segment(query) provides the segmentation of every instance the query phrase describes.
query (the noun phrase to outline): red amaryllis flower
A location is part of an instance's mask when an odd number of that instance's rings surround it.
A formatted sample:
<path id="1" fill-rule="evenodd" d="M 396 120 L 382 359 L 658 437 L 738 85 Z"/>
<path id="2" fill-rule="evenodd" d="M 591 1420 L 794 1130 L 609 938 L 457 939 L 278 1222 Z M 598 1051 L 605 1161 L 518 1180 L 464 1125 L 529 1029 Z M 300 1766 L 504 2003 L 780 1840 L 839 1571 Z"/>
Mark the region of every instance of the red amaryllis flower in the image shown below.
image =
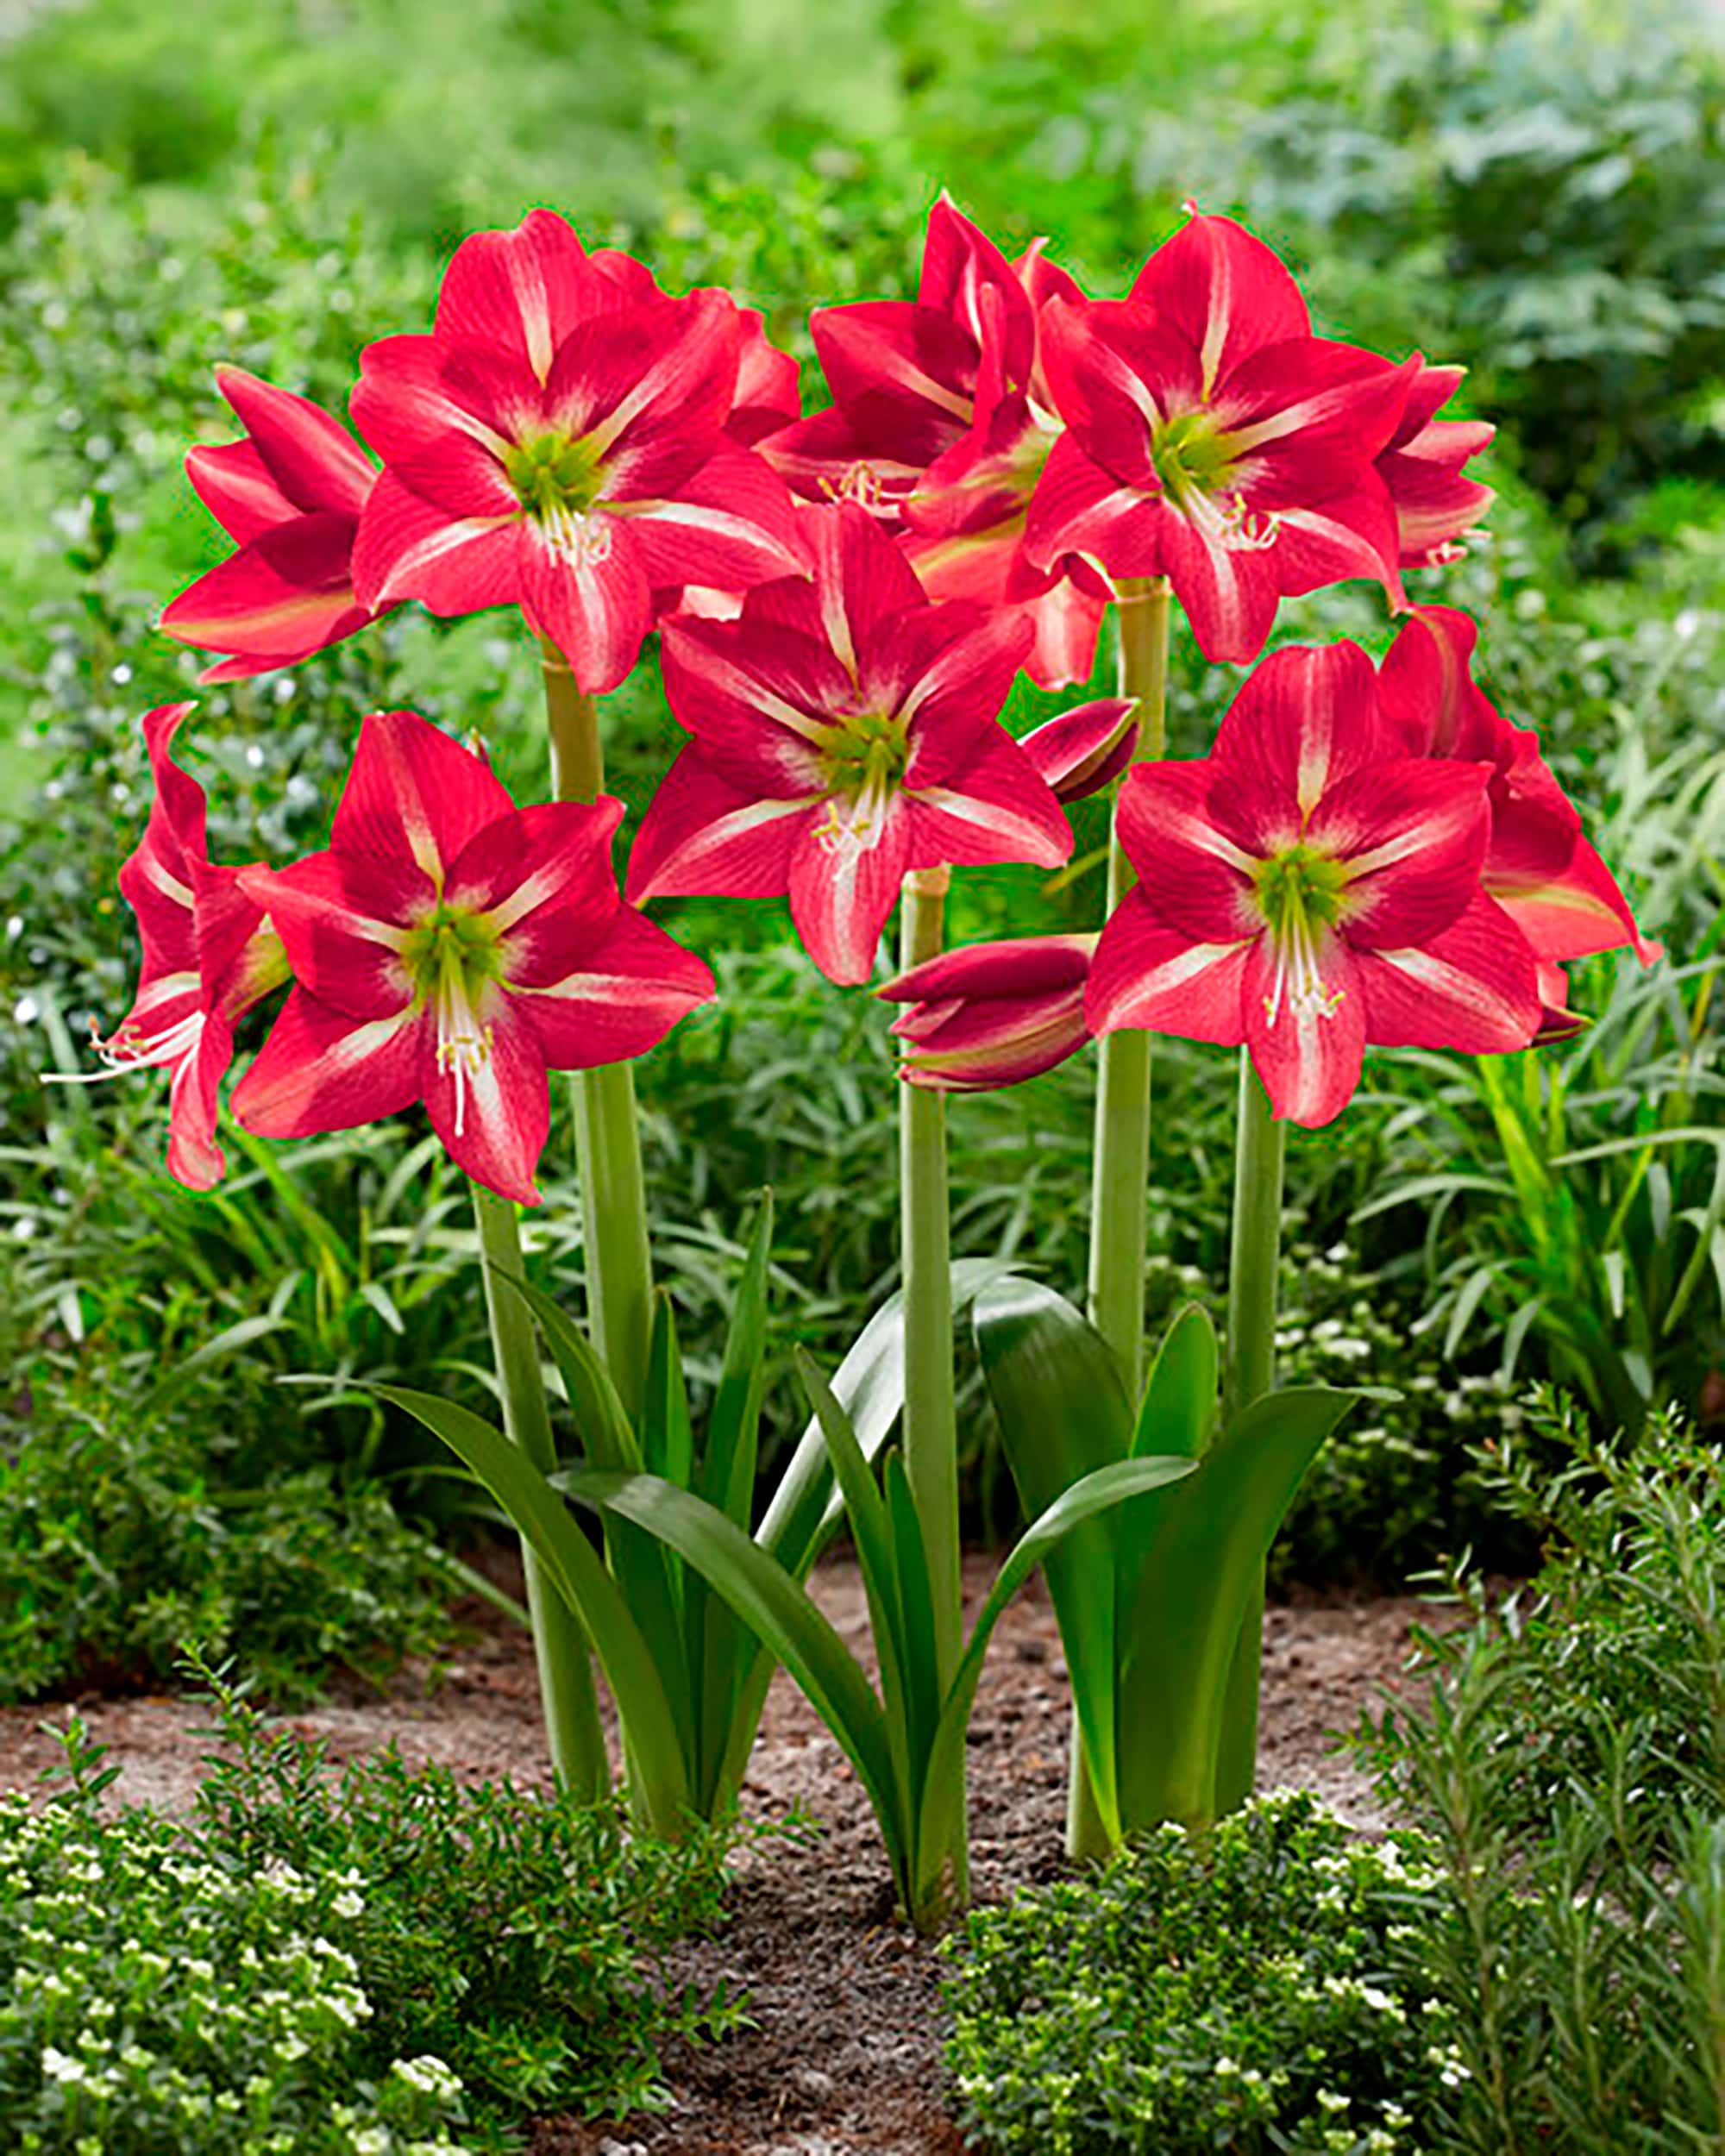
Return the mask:
<path id="1" fill-rule="evenodd" d="M 1333 1119 L 1356 1089 L 1366 1044 L 1503 1051 L 1527 1045 L 1541 1023 L 1535 956 L 1514 921 L 1480 887 L 1490 832 L 1490 764 L 1414 758 L 1379 706 L 1371 661 L 1356 645 L 1279 650 L 1256 670 L 1225 716 L 1211 755 L 1202 761 L 1137 764 L 1120 794 L 1119 830 L 1140 881 L 1102 931 L 1086 1000 L 1093 1031 L 1133 1027 L 1223 1044 L 1246 1044 L 1276 1114 L 1314 1127 Z"/>
<path id="2" fill-rule="evenodd" d="M 1071 833 L 1049 787 L 997 720 L 1032 632 L 1016 614 L 960 602 L 931 603 L 893 542 L 853 504 L 804 511 L 814 580 L 791 580 L 751 592 L 737 622 L 669 621 L 663 633 L 664 684 L 674 714 L 691 736 L 643 818 L 626 885 L 631 900 L 679 893 L 788 894 L 795 927 L 816 963 L 835 981 L 853 985 L 869 978 L 881 931 L 908 872 L 940 864 L 1023 861 L 1057 866 L 1071 852 Z"/>
<path id="3" fill-rule="evenodd" d="M 1026 542 L 1030 561 L 1048 567 L 1070 552 L 1091 555 L 1117 579 L 1168 575 L 1208 658 L 1244 663 L 1262 650 L 1281 599 L 1350 577 L 1375 577 L 1399 599 L 1397 523 L 1388 486 L 1373 465 L 1396 434 L 1419 361 L 1396 366 L 1372 353 L 1311 335 L 1308 313 L 1294 279 L 1270 248 L 1227 218 L 1195 215 L 1147 261 L 1126 302 L 1051 302 L 1039 324 L 1047 381 L 1066 431 L 1054 447 L 1031 505 Z"/>
<path id="4" fill-rule="evenodd" d="M 1062 428 L 1043 374 L 1038 327 L 1044 309 L 1057 298 L 1082 303 L 1080 288 L 1044 255 L 1040 241 L 1012 262 L 942 194 L 930 215 L 917 301 L 861 303 L 814 310 L 810 324 L 835 404 L 766 440 L 762 450 L 806 499 L 857 499 L 898 536 L 930 597 L 1022 605 L 1036 630 L 1026 669 L 1049 688 L 1088 679 L 1109 586 L 1080 560 L 1032 565 L 1022 548 L 1026 510 L 1038 475 Z"/>
<path id="5" fill-rule="evenodd" d="M 891 1029 L 904 1045 L 900 1075 L 906 1082 L 925 1087 L 961 1091 L 991 1090 L 1017 1084 L 1055 1067 L 1081 1049 L 1090 1037 L 1084 1013 L 1085 988 L 1097 936 L 1091 934 L 1011 939 L 949 951 L 900 975 L 877 991 L 882 998 L 908 1005 Z"/>
<path id="6" fill-rule="evenodd" d="M 233 1111 L 244 1125 L 267 1138 L 298 1137 L 364 1124 L 422 1100 L 453 1160 L 504 1196 L 535 1203 L 534 1172 L 549 1127 L 548 1069 L 579 1069 L 639 1056 L 714 990 L 707 967 L 618 899 L 610 852 L 622 805 L 556 803 L 518 811 L 486 762 L 410 711 L 368 716 L 333 824 L 329 849 L 279 871 L 247 870 L 241 883 L 279 929 L 296 984 L 263 1049 L 234 1093 Z"/>
<path id="7" fill-rule="evenodd" d="M 514 231 L 474 234 L 459 247 L 442 282 L 432 334 L 386 338 L 365 350 L 354 417 L 386 466 L 367 504 L 354 556 L 356 588 L 370 605 L 415 597 L 442 615 L 519 603 L 532 627 L 561 649 L 585 693 L 609 690 L 629 671 L 666 595 L 688 584 L 735 590 L 800 571 L 793 508 L 781 479 L 731 435 L 745 336 L 743 321 L 728 294 L 708 291 L 667 299 L 619 271 L 616 257 L 598 266 L 561 217 L 536 210 Z"/>
<path id="8" fill-rule="evenodd" d="M 163 612 L 160 626 L 181 641 L 231 655 L 202 672 L 200 681 L 237 679 L 293 664 L 353 633 L 377 617 L 354 596 L 351 564 L 354 541 L 376 473 L 362 449 L 332 416 L 308 399 L 273 386 L 240 368 L 217 367 L 217 387 L 247 429 L 247 438 L 228 445 L 196 448 L 186 455 L 186 473 L 204 503 L 236 544 L 237 551 L 176 598 Z"/>
<path id="9" fill-rule="evenodd" d="M 1468 616 L 1452 608 L 1426 605 L 1411 613 L 1383 661 L 1379 680 L 1379 701 L 1410 755 L 1480 763 L 1490 770 L 1490 837 L 1482 871 L 1484 887 L 1515 921 L 1541 962 L 1551 964 L 1628 946 L 1646 966 L 1662 956 L 1661 946 L 1642 935 L 1611 872 L 1582 833 L 1580 816 L 1543 759 L 1536 735 L 1507 722 L 1471 677 L 1478 630 Z M 1566 1006 L 1561 971 L 1547 981 L 1559 1011 Z"/>
<path id="10" fill-rule="evenodd" d="M 1465 476 L 1464 466 L 1489 446 L 1496 429 L 1484 423 L 1440 419 L 1436 415 L 1454 393 L 1466 371 L 1459 367 L 1433 367 L 1415 355 L 1419 364 L 1404 410 L 1387 447 L 1375 460 L 1375 469 L 1389 490 L 1396 518 L 1400 565 L 1404 567 L 1432 566 L 1454 560 L 1462 552 L 1458 541 L 1479 523 L 1495 497 L 1493 489 Z"/>
<path id="11" fill-rule="evenodd" d="M 143 961 L 134 1004 L 105 1040 L 92 1030 L 93 1045 L 110 1069 L 96 1074 L 52 1074 L 58 1081 L 84 1081 L 139 1069 L 165 1068 L 172 1072 L 166 1166 L 176 1180 L 196 1191 L 212 1188 L 224 1173 L 225 1159 L 215 1139 L 221 1081 L 233 1059 L 233 1029 L 243 1013 L 288 978 L 285 952 L 261 908 L 241 888 L 241 870 L 210 863 L 207 853 L 205 796 L 199 784 L 173 761 L 170 750 L 174 736 L 194 706 L 184 704 L 152 710 L 142 724 L 156 792 L 142 839 L 119 871 L 119 888 L 138 921 Z"/>

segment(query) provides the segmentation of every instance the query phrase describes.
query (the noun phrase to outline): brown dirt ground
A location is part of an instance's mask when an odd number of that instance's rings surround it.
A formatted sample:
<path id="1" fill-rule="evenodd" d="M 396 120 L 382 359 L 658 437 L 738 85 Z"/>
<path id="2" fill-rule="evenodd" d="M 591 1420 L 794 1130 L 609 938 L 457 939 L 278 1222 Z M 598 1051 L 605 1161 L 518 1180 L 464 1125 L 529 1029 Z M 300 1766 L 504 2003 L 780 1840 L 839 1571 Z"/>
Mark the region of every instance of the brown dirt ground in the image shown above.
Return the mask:
<path id="1" fill-rule="evenodd" d="M 772 1686 L 743 1801 L 749 1815 L 775 1821 L 796 1805 L 822 1830 L 812 1843 L 770 1840 L 740 1852 L 724 1933 L 679 1949 L 672 1975 L 748 1989 L 755 2026 L 706 2052 L 676 2047 L 665 2061 L 672 2102 L 666 2112 L 611 2125 L 542 2121 L 531 2156 L 956 2156 L 965 2146 L 943 2106 L 936 1959 L 894 1918 L 888 1876 L 865 1800 L 835 1744 L 781 1672 Z M 1005 1616 L 988 1659 L 970 1733 L 970 1814 L 975 1891 L 994 1901 L 1060 1870 L 1068 1711 L 1059 1636 L 1038 1579 Z M 1367 1832 L 1381 1822 L 1370 1788 L 1332 1744 L 1402 1667 L 1412 1621 L 1434 1613 L 1409 1599 L 1333 1599 L 1270 1608 L 1267 1617 L 1258 1784 L 1308 1787 Z M 474 1780 L 509 1776 L 530 1787 L 546 1778 L 532 1663 L 525 1637 L 474 1607 L 476 1632 L 433 1684 L 423 1670 L 405 1672 L 385 1697 L 348 1690 L 291 1723 L 342 1761 L 394 1739 L 410 1763 L 437 1761 Z M 201 1710 L 174 1696 L 80 1700 L 88 1727 L 122 1769 L 114 1798 L 182 1809 L 198 1782 Z M 59 1750 L 39 1729 L 44 1708 L 0 1709 L 0 1787 L 28 1787 Z M 816 1596 L 849 1644 L 867 1645 L 866 1608 L 855 1564 L 838 1557 L 817 1573 Z M 989 1564 L 967 1561 L 967 1596 L 974 1607 L 987 1586 Z"/>

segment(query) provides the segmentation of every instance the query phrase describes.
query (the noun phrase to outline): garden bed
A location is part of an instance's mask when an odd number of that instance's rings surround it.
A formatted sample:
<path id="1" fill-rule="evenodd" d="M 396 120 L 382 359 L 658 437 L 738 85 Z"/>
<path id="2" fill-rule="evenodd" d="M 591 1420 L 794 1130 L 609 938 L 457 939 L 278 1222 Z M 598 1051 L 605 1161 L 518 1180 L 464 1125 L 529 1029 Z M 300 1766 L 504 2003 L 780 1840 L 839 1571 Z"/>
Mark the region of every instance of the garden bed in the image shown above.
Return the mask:
<path id="1" fill-rule="evenodd" d="M 532 2146 L 538 2156 L 606 2156 L 676 2151 L 679 2156 L 846 2156 L 962 2148 L 943 2106 L 933 1949 L 894 1920 L 888 1875 L 874 1822 L 848 1766 L 806 1703 L 781 1672 L 775 1679 L 743 1794 L 750 1819 L 777 1822 L 799 1811 L 819 1833 L 807 1846 L 773 1839 L 739 1851 L 725 1931 L 674 1950 L 673 1973 L 748 1990 L 756 2027 L 705 2052 L 677 2046 L 665 2059 L 672 2107 L 618 2126 L 543 2122 Z M 1057 1626 L 1039 1580 L 1008 1610 L 985 1670 L 969 1748 L 971 1846 L 977 1898 L 994 1900 L 1059 1871 L 1068 1705 Z M 291 1727 L 324 1742 L 336 1763 L 396 1743 L 409 1764 L 439 1763 L 464 1777 L 543 1784 L 546 1771 L 531 1650 L 525 1635 L 477 1603 L 463 1610 L 472 1635 L 432 1685 L 423 1665 L 410 1667 L 385 1695 L 338 1684 L 328 1706 L 292 1718 Z M 1411 1623 L 1433 1613 L 1415 1600 L 1330 1596 L 1272 1608 L 1267 1620 L 1259 1785 L 1307 1787 L 1366 1831 L 1381 1821 L 1368 1783 L 1330 1745 L 1402 1666 Z M 198 1783 L 204 1708 L 177 1696 L 143 1695 L 79 1700 L 91 1733 L 122 1770 L 110 1800 L 185 1809 Z M 0 1787 L 27 1787 L 60 1750 L 39 1728 L 49 1709 L 0 1710 Z M 865 1606 L 856 1568 L 848 1557 L 828 1560 L 815 1576 L 816 1597 L 851 1646 L 867 1653 Z M 967 1600 L 974 1608 L 989 1576 L 990 1560 L 975 1556 L 967 1564 Z"/>

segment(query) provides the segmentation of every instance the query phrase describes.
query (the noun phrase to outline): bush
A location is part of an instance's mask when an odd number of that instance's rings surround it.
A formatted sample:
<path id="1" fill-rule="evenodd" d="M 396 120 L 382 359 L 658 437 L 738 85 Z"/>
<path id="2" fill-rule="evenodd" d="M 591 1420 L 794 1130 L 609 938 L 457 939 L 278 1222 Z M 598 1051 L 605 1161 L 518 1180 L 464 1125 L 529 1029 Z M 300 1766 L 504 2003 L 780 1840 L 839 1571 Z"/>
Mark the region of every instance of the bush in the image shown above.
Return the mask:
<path id="1" fill-rule="evenodd" d="M 336 1667 L 381 1679 L 406 1655 L 433 1651 L 448 1642 L 449 1571 L 422 1535 L 403 1524 L 377 1485 L 342 1490 L 328 1466 L 282 1467 L 267 1458 L 265 1414 L 253 1409 L 254 1432 L 235 1446 L 229 1399 L 195 1382 L 156 1400 L 135 1385 L 109 1391 L 88 1382 L 46 1400 L 38 1413 L 0 1413 L 0 1701 L 15 1702 L 86 1687 L 125 1688 L 168 1678 L 183 1638 L 198 1637 L 220 1651 L 242 1644 L 264 1689 L 282 1702 L 314 1697 Z"/>
<path id="2" fill-rule="evenodd" d="M 1492 2156 L 1509 2149 L 1693 2151 L 1725 2132 L 1725 2090 L 1717 2070 L 1725 2004 L 1725 1713 L 1721 1604 L 1725 1576 L 1718 1456 L 1669 1417 L 1655 1418 L 1635 1445 L 1607 1451 L 1589 1441 L 1569 1412 L 1546 1400 L 1535 1421 L 1571 1457 L 1554 1476 L 1515 1446 L 1501 1447 L 1492 1464 L 1497 1491 L 1551 1538 L 1551 1554 L 1530 1589 L 1495 1610 L 1469 1575 L 1455 1582 L 1471 1606 L 1471 1622 L 1422 1641 L 1429 1698 L 1366 1720 L 1361 1743 L 1390 1797 L 1440 1852 L 1440 1875 L 1420 1934 L 1390 1941 L 1399 1981 L 1424 1983 L 1443 2003 L 1465 2070 L 1437 2093 L 1436 2145 Z"/>
<path id="3" fill-rule="evenodd" d="M 1020 1894 L 1004 1908 L 975 1912 L 951 1946 L 943 1991 L 952 2024 L 946 2053 L 961 2125 L 994 2156 L 1095 2156 L 1128 2147 L 1180 2156 L 1214 2152 L 1389 2152 L 1424 2148 L 1437 2089 L 1455 2071 L 1448 2009 L 1417 1977 L 1390 1975 L 1395 1940 L 1413 1932 L 1435 1882 L 1427 1852 L 1412 1837 L 1364 1845 L 1307 1794 L 1261 1798 L 1201 1834 L 1164 1825 L 1097 1876 Z"/>
<path id="4" fill-rule="evenodd" d="M 113 1775 L 74 1718 L 66 1729 L 65 1791 L 43 1810 L 11 1794 L 0 1803 L 0 2140 L 29 2156 L 109 2147 L 149 2156 L 261 2156 L 276 2150 L 319 2156 L 453 2156 L 514 2147 L 524 2113 L 548 2105 L 617 2112 L 657 2100 L 659 2043 L 718 2034 L 740 2018 L 740 2001 L 663 1986 L 657 1960 L 669 1941 L 717 1921 L 724 1846 L 700 1834 L 674 1849 L 625 1835 L 618 1810 L 525 1796 L 505 1784 L 464 1789 L 442 1770 L 410 1772 L 392 1752 L 332 1778 L 317 1748 L 263 1727 L 223 1677 L 197 1665 L 217 1696 L 220 1748 L 188 1824 L 137 1809 L 110 1816 L 101 1800 Z"/>

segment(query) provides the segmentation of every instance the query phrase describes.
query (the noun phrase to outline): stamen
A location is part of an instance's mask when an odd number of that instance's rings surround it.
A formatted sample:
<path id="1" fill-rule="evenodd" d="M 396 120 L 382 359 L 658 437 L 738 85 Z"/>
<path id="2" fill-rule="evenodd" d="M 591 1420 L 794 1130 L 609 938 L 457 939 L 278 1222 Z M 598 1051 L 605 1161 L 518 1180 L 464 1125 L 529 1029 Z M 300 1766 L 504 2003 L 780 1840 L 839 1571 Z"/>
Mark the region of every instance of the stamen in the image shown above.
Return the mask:
<path id="1" fill-rule="evenodd" d="M 123 1024 L 105 1041 L 93 1019 L 91 1025 L 91 1046 L 106 1067 L 99 1071 L 42 1073 L 42 1083 L 97 1083 L 134 1070 L 178 1064 L 198 1049 L 208 1015 L 201 1009 L 193 1009 L 174 1025 L 156 1034 L 147 1033 L 131 1023 Z"/>
<path id="2" fill-rule="evenodd" d="M 560 505 L 543 514 L 543 527 L 554 553 L 568 566 L 579 571 L 598 567 L 608 559 L 612 550 L 613 536 L 608 518 L 602 515 L 582 513 Z"/>
<path id="3" fill-rule="evenodd" d="M 464 968 L 455 947 L 447 942 L 443 949 L 436 998 L 437 1025 L 436 1056 L 437 1069 L 453 1075 L 455 1093 L 455 1135 L 464 1135 L 467 1082 L 478 1077 L 491 1062 L 494 1027 L 480 1020 L 469 997 Z"/>
<path id="4" fill-rule="evenodd" d="M 823 478 L 820 483 L 823 492 L 835 501 L 853 503 L 875 516 L 891 513 L 893 505 L 886 495 L 881 476 L 869 462 L 860 459 L 850 465 L 837 482 Z"/>

